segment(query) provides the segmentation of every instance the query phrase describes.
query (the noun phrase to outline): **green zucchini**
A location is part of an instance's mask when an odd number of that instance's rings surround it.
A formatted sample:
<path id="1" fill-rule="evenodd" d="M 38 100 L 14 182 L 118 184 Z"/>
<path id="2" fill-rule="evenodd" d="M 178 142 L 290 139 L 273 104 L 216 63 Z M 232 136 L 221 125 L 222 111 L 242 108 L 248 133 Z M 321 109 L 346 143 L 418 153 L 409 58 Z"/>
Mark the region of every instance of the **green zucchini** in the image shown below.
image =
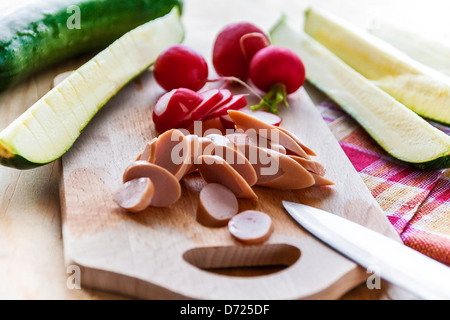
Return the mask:
<path id="1" fill-rule="evenodd" d="M 183 0 L 51 0 L 30 2 L 3 12 L 0 21 L 0 92 L 22 81 L 31 75 L 50 66 L 85 53 L 103 49 L 127 32 L 142 24 L 168 13 L 175 4 L 181 6 Z M 78 17 L 79 25 L 71 23 Z"/>
<path id="2" fill-rule="evenodd" d="M 28 169 L 47 164 L 59 158 L 69 150 L 82 131 L 99 110 L 122 88 L 136 76 L 149 68 L 154 62 L 160 53 L 172 45 L 183 42 L 184 37 L 184 29 L 178 7 L 174 7 L 170 13 L 140 26 L 128 32 L 71 74 L 64 80 L 45 95 L 0 133 L 0 164 L 19 169 Z"/>
<path id="3" fill-rule="evenodd" d="M 362 29 L 356 27 L 322 10 L 312 8 L 306 11 L 304 29 L 306 33 L 326 47 L 358 72 L 373 82 L 400 102 L 421 116 L 430 119 L 446 124 L 450 124 L 450 78 L 439 72 L 420 63 L 394 47 Z"/>
<path id="4" fill-rule="evenodd" d="M 299 28 L 297 29 L 285 15 L 271 31 L 272 44 L 286 47 L 296 52 L 305 64 L 307 80 L 318 88 L 332 99 L 354 118 L 372 137 L 383 148 L 392 156 L 410 166 L 420 169 L 441 169 L 450 167 L 450 136 L 432 126 L 425 120 L 396 100 L 369 80 L 354 70 L 324 46 L 304 32 Z"/>

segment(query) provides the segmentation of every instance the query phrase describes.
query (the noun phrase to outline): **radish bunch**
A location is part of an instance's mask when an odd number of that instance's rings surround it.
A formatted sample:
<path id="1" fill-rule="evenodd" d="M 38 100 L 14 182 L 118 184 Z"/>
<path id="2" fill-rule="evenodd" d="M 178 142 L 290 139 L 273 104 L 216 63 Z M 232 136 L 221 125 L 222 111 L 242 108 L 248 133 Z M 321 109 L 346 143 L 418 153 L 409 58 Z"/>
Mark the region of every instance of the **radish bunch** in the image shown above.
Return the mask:
<path id="1" fill-rule="evenodd" d="M 288 107 L 287 96 L 300 88 L 305 80 L 305 70 L 302 62 L 296 54 L 288 49 L 271 45 L 268 37 L 261 29 L 247 22 L 241 22 L 228 25 L 219 32 L 214 44 L 212 61 L 215 69 L 220 78 L 208 80 L 209 68 L 203 56 L 191 48 L 184 45 L 174 45 L 159 55 L 154 65 L 154 76 L 157 83 L 167 92 L 160 97 L 153 110 L 153 119 L 156 131 L 161 132 L 174 128 L 189 128 L 194 122 L 218 118 L 225 128 L 233 126 L 227 115 L 229 110 L 238 110 L 247 106 L 245 95 L 233 95 L 230 90 L 224 88 L 201 91 L 207 82 L 212 82 L 224 80 L 237 82 L 244 85 L 261 99 L 259 104 L 251 107 L 252 111 L 265 107 L 269 112 L 262 111 L 254 112 L 255 116 L 273 125 L 280 125 L 281 119 L 278 115 L 277 105 L 282 102 Z M 256 88 L 265 93 L 263 98 L 245 81 L 251 82 Z"/>
<path id="2" fill-rule="evenodd" d="M 219 75 L 235 77 L 244 80 L 250 80 L 254 86 L 266 94 L 258 105 L 252 107 L 253 110 L 259 109 L 264 106 L 272 113 L 278 113 L 276 106 L 282 101 L 287 106 L 287 95 L 297 91 L 303 84 L 305 80 L 305 69 L 303 64 L 299 57 L 292 51 L 286 48 L 271 45 L 267 36 L 258 28 L 248 23 L 235 23 L 227 26 L 220 32 L 215 41 L 213 52 L 213 63 L 216 71 Z"/>

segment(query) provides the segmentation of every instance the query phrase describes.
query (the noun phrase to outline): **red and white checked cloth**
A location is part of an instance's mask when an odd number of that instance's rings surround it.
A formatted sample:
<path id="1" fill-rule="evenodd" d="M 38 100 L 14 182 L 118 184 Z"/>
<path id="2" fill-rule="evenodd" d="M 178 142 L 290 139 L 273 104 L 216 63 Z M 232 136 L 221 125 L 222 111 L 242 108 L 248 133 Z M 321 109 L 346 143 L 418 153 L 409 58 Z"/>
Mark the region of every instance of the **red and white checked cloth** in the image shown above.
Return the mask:
<path id="1" fill-rule="evenodd" d="M 405 244 L 437 260 L 450 265 L 450 170 L 440 170 L 428 172 L 416 170 L 406 167 L 389 155 L 367 134 L 363 128 L 338 106 L 330 101 L 325 101 L 317 107 L 346 154 L 366 184 Z M 432 124 L 450 135 L 450 128 L 430 122 Z"/>

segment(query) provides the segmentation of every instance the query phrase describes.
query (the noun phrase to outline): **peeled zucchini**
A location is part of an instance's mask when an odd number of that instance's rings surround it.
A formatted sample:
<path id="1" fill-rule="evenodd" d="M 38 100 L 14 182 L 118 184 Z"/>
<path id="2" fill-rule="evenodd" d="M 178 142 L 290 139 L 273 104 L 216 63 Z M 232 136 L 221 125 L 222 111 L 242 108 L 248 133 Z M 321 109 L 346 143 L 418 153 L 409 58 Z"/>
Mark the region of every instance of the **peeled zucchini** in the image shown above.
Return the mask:
<path id="1" fill-rule="evenodd" d="M 363 30 L 349 24 L 325 12 L 315 9 L 306 10 L 304 29 L 306 33 L 326 47 L 346 63 L 365 77 L 371 80 L 380 88 L 388 93 L 397 100 L 421 116 L 446 124 L 450 124 L 450 78 L 418 62 L 389 44 Z"/>
<path id="2" fill-rule="evenodd" d="M 407 164 L 420 169 L 438 169 L 450 167 L 450 137 L 441 131 L 432 126 L 425 120 L 403 105 L 353 69 L 320 43 L 301 30 L 300 25 L 297 29 L 285 15 L 271 31 L 272 43 L 276 45 L 287 47 L 296 52 L 305 64 L 307 80 L 326 94 L 338 104 L 347 112 L 391 155 Z"/>
<path id="3" fill-rule="evenodd" d="M 184 29 L 178 7 L 174 7 L 170 13 L 140 26 L 127 33 L 74 72 L 50 91 L 0 133 L 0 164 L 20 169 L 34 168 L 51 162 L 61 157 L 74 143 L 82 131 L 98 111 L 124 86 L 135 77 L 150 67 L 162 51 L 175 44 L 182 42 L 184 38 Z"/>

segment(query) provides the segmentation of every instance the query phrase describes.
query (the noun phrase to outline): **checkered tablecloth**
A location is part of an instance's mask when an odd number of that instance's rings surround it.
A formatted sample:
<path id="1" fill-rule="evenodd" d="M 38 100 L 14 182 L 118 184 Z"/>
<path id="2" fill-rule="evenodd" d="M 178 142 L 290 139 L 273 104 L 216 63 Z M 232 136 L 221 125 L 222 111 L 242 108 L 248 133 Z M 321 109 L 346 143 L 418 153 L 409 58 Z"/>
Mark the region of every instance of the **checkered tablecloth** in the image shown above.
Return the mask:
<path id="1" fill-rule="evenodd" d="M 411 169 L 403 165 L 389 155 L 366 133 L 364 129 L 339 107 L 330 101 L 326 101 L 318 106 L 319 110 L 343 149 L 379 204 L 405 244 L 437 260 L 450 265 L 450 170 L 441 170 L 428 172 Z M 450 128 L 429 122 L 433 125 L 450 135 Z"/>

